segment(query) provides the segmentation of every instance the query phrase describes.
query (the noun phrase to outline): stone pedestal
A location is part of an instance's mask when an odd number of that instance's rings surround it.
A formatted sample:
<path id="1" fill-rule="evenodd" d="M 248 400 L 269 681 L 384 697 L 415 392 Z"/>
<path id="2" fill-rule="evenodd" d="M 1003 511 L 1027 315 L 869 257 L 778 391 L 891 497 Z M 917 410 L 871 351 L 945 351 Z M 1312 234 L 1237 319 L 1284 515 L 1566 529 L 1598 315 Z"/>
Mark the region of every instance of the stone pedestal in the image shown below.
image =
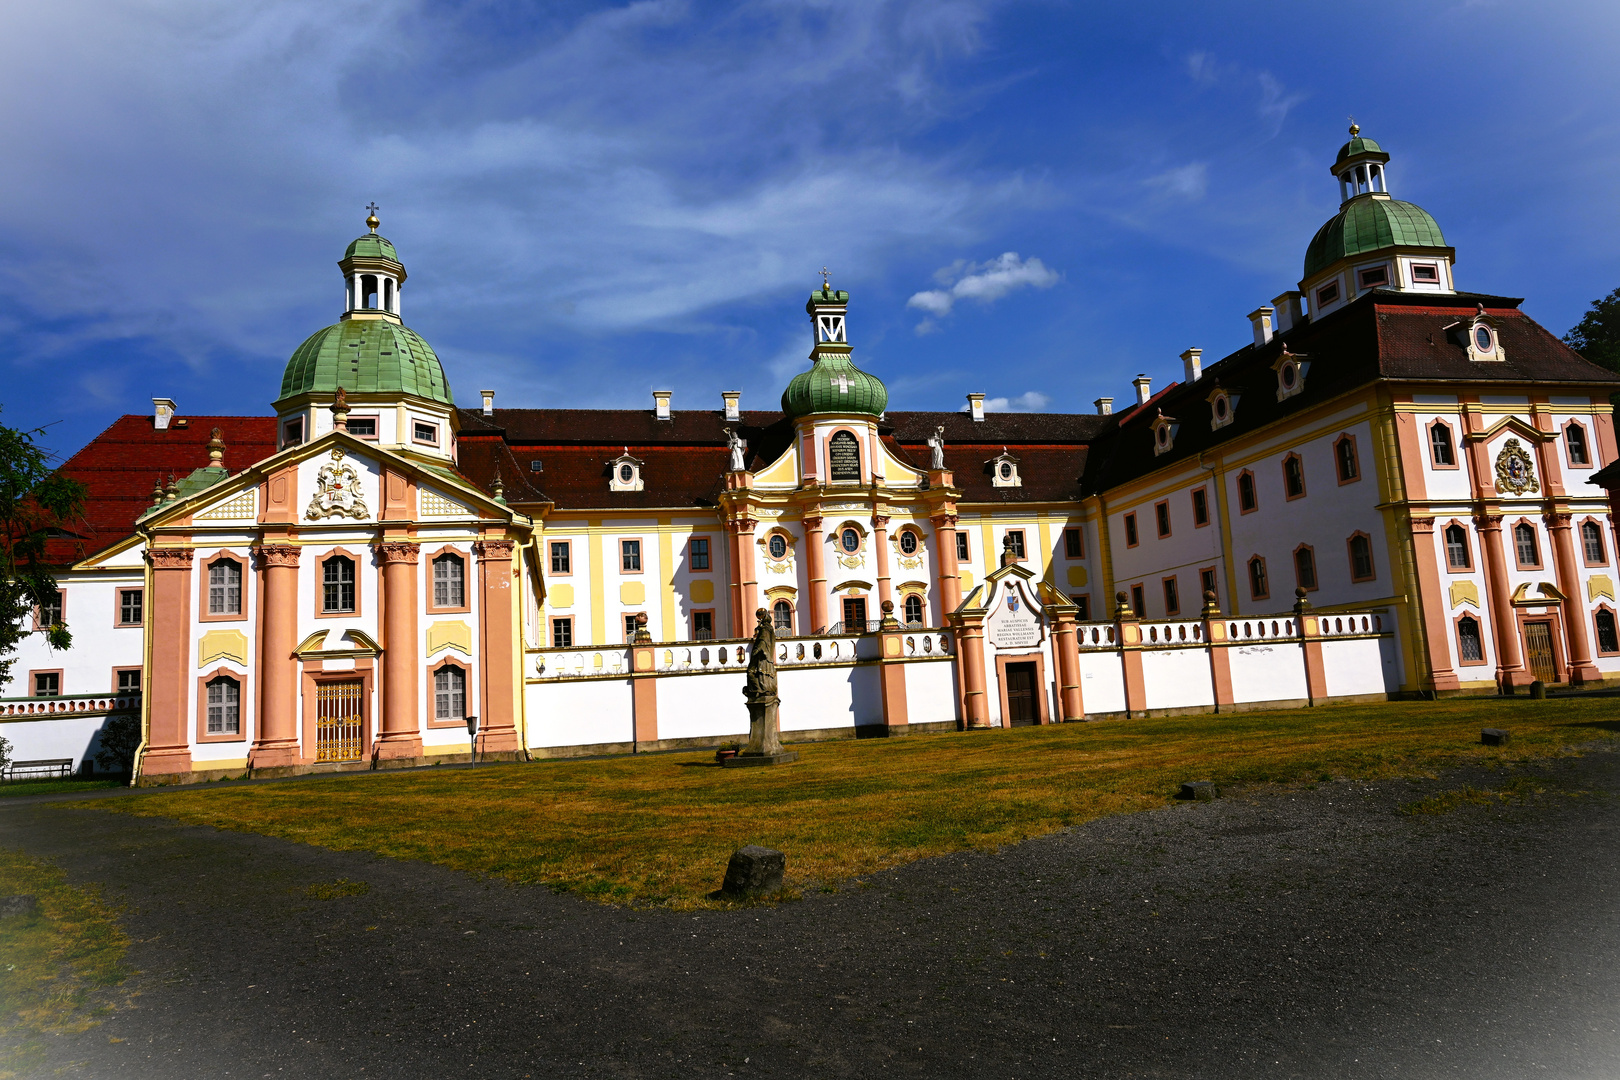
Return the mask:
<path id="1" fill-rule="evenodd" d="M 747 703 L 750 716 L 750 736 L 748 744 L 735 756 L 721 761 L 722 768 L 736 768 L 783 764 L 797 760 L 799 754 L 784 750 L 780 742 L 778 712 L 779 700 L 776 696 L 750 697 Z"/>

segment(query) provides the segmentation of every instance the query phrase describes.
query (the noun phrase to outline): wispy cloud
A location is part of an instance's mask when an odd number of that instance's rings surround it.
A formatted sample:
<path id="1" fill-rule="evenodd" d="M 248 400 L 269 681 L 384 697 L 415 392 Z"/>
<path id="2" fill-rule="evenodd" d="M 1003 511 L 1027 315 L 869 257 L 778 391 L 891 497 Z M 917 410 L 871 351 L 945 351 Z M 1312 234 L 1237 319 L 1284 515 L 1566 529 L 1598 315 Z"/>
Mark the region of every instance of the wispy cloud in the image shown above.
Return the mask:
<path id="1" fill-rule="evenodd" d="M 1268 72 L 1262 71 L 1256 75 L 1261 88 L 1261 97 L 1258 107 L 1259 115 L 1271 124 L 1271 134 L 1274 135 L 1280 132 L 1290 110 L 1308 98 L 1304 93 L 1289 93 L 1275 77 Z"/>
<path id="2" fill-rule="evenodd" d="M 1208 181 L 1208 166 L 1201 161 L 1168 169 L 1142 181 L 1146 186 L 1156 189 L 1166 195 L 1190 201 L 1202 200 L 1206 193 Z"/>
<path id="3" fill-rule="evenodd" d="M 1267 125 L 1269 137 L 1279 134 L 1291 110 L 1306 100 L 1307 94 L 1289 91 L 1268 69 L 1249 69 L 1237 64 L 1221 64 L 1210 51 L 1200 50 L 1186 55 L 1185 66 L 1189 79 L 1199 87 L 1208 88 L 1221 83 L 1258 86 L 1259 99 L 1255 106 L 1256 114 Z"/>
<path id="4" fill-rule="evenodd" d="M 1015 397 L 1000 396 L 996 397 L 987 397 L 984 403 L 984 411 L 989 412 L 1037 412 L 1044 411 L 1051 401 L 1050 396 L 1038 391 L 1029 391 Z M 969 411 L 969 406 L 965 405 L 957 411 L 965 412 Z"/>
<path id="5" fill-rule="evenodd" d="M 935 278 L 944 288 L 920 291 L 910 297 L 906 306 L 924 311 L 937 318 L 948 316 L 958 301 L 971 300 L 987 305 L 1015 290 L 1027 287 L 1046 289 L 1060 281 L 1060 275 L 1049 268 L 1038 258 L 1021 259 L 1016 252 L 1007 252 L 983 263 L 970 263 L 962 259 L 935 272 Z M 934 331 L 932 319 L 926 319 L 917 326 L 917 333 L 924 334 Z"/>

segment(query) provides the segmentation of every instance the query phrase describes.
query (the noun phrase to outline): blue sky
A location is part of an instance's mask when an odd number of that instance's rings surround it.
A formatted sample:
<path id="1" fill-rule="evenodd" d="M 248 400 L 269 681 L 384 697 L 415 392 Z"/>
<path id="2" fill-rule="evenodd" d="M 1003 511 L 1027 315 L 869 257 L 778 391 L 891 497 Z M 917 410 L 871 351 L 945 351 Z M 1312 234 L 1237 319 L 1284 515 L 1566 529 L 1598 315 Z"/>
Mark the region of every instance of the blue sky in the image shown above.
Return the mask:
<path id="1" fill-rule="evenodd" d="M 182 413 L 268 413 L 286 357 L 342 307 L 337 260 L 374 199 L 409 271 L 404 319 L 436 347 L 462 404 L 493 387 L 502 406 L 645 407 L 654 388 L 674 390 L 676 408 L 718 408 L 720 389 L 743 389 L 745 407 L 772 407 L 809 350 L 804 300 L 824 264 L 850 293 L 856 361 L 888 382 L 892 409 L 956 409 L 973 390 L 1013 407 L 1088 411 L 1095 396 L 1128 397 L 1135 372 L 1171 381 L 1189 345 L 1217 358 L 1248 340 L 1247 312 L 1296 284 L 1308 238 L 1338 207 L 1328 168 L 1351 115 L 1392 154 L 1391 191 L 1430 210 L 1457 251 L 1460 288 L 1526 297 L 1525 310 L 1560 334 L 1620 281 L 1620 5 L 1492 2 L 1373 5 L 1270 3 L 853 2 L 423 3 L 404 0 L 174 0 L 10 5 L 0 55 L 0 421 L 51 425 L 48 444 L 70 453 L 122 412 L 148 412 L 153 395 L 177 398 Z"/>

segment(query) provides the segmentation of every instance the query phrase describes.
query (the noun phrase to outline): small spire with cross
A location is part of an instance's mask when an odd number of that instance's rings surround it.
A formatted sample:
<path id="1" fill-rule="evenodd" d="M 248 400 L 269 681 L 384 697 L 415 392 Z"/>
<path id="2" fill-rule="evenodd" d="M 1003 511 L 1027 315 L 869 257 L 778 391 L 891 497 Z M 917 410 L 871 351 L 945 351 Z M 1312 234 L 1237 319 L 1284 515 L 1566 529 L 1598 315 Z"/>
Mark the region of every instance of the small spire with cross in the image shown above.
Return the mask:
<path id="1" fill-rule="evenodd" d="M 371 233 L 375 234 L 380 224 L 377 214 L 379 208 L 373 200 L 368 206 L 368 217 L 365 222 Z"/>
<path id="2" fill-rule="evenodd" d="M 1355 122 L 1353 117 L 1349 117 L 1350 125 L 1348 130 L 1352 138 L 1358 135 L 1360 130 L 1359 125 Z"/>
<path id="3" fill-rule="evenodd" d="M 824 280 L 823 287 L 824 292 L 830 290 L 830 272 L 825 264 L 820 273 Z"/>

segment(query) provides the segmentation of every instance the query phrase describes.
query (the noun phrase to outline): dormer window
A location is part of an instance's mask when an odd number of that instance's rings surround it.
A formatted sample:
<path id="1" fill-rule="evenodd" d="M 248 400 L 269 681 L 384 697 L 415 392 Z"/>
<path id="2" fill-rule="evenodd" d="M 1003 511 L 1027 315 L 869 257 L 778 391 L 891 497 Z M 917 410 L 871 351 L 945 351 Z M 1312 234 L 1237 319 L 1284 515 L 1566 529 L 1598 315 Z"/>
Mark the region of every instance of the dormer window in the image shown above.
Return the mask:
<path id="1" fill-rule="evenodd" d="M 1235 417 L 1235 411 L 1240 395 L 1231 394 L 1217 385 L 1215 390 L 1206 397 L 1211 409 L 1211 430 L 1217 430 L 1232 423 Z"/>
<path id="2" fill-rule="evenodd" d="M 1410 268 L 1412 281 L 1416 284 L 1438 284 L 1440 280 L 1439 275 L 1438 265 L 1431 263 L 1413 263 Z"/>
<path id="3" fill-rule="evenodd" d="M 992 486 L 1000 488 L 1020 487 L 1022 483 L 1019 471 L 1019 459 L 1009 453 L 1004 446 L 1001 454 L 987 462 L 991 473 Z"/>
<path id="4" fill-rule="evenodd" d="M 1166 417 L 1161 411 L 1152 426 L 1154 451 L 1156 457 L 1168 452 L 1173 448 L 1174 437 L 1179 429 L 1179 425 L 1174 418 Z"/>
<path id="5" fill-rule="evenodd" d="M 304 419 L 300 417 L 283 423 L 283 436 L 282 443 L 283 447 L 299 445 L 304 441 Z"/>
<path id="6" fill-rule="evenodd" d="M 608 463 L 610 492 L 632 492 L 645 490 L 642 475 L 642 461 L 630 455 L 627 446 L 623 454 Z"/>
<path id="7" fill-rule="evenodd" d="M 418 420 L 413 422 L 412 429 L 414 442 L 430 445 L 438 446 L 438 427 L 433 424 Z"/>
<path id="8" fill-rule="evenodd" d="M 1315 298 L 1318 309 L 1326 307 L 1338 301 L 1340 294 L 1339 284 L 1336 280 L 1317 289 Z"/>
<path id="9" fill-rule="evenodd" d="M 1452 325 L 1464 335 L 1464 343 L 1469 360 L 1477 362 L 1497 362 L 1505 359 L 1494 322 L 1485 313 L 1481 304 L 1475 317 L 1466 323 Z"/>
<path id="10" fill-rule="evenodd" d="M 1302 392 L 1309 366 L 1309 362 L 1294 354 L 1287 352 L 1285 346 L 1285 350 L 1272 366 L 1277 375 L 1277 388 L 1276 397 L 1279 402 Z"/>
<path id="11" fill-rule="evenodd" d="M 1364 290 L 1384 286 L 1389 283 L 1389 276 L 1387 264 L 1363 269 L 1358 272 L 1358 280 L 1360 288 Z"/>

